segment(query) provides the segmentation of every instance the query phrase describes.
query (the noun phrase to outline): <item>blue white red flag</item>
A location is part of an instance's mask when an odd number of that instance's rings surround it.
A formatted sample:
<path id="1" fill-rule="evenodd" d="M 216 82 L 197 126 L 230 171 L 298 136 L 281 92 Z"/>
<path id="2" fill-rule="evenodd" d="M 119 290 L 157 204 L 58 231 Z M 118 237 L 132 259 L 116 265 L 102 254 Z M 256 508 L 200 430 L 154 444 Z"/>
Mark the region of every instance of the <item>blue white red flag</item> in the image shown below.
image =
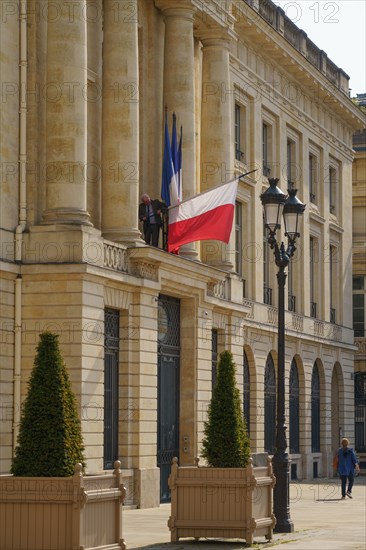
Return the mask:
<path id="1" fill-rule="evenodd" d="M 170 139 L 167 120 L 167 115 L 166 113 L 165 122 L 164 153 L 163 160 L 162 179 L 161 196 L 167 206 L 173 206 L 179 203 L 180 199 L 179 198 L 178 185 L 177 178 L 173 162 L 172 149 L 170 143 Z M 177 151 L 177 148 L 175 144 L 175 151 Z M 176 136 L 175 138 L 175 142 L 176 144 Z"/>
<path id="2" fill-rule="evenodd" d="M 177 141 L 176 118 L 175 112 L 173 115 L 172 139 L 171 148 L 172 158 L 174 171 L 177 187 L 178 202 L 181 202 L 182 198 L 182 126 L 181 131 L 179 145 Z"/>

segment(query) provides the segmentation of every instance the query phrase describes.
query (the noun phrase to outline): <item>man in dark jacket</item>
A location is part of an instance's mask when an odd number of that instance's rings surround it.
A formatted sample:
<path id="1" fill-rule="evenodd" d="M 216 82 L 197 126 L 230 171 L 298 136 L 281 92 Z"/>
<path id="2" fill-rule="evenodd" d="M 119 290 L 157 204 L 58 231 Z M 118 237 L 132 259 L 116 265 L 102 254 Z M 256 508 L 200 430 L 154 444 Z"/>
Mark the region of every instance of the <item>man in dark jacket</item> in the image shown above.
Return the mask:
<path id="1" fill-rule="evenodd" d="M 146 243 L 156 247 L 158 247 L 160 227 L 162 226 L 161 210 L 163 205 L 158 199 L 152 200 L 148 194 L 144 193 L 141 198 L 142 202 L 139 206 L 139 218 L 143 223 L 143 227 L 144 239 Z"/>
<path id="2" fill-rule="evenodd" d="M 341 442 L 342 446 L 338 449 L 337 453 L 338 457 L 338 470 L 341 480 L 341 487 L 342 499 L 345 499 L 346 495 L 350 498 L 352 498 L 352 490 L 354 479 L 354 470 L 359 471 L 358 461 L 353 448 L 349 447 L 349 442 L 347 438 L 343 438 Z M 348 479 L 348 487 L 346 493 L 347 477 Z"/>

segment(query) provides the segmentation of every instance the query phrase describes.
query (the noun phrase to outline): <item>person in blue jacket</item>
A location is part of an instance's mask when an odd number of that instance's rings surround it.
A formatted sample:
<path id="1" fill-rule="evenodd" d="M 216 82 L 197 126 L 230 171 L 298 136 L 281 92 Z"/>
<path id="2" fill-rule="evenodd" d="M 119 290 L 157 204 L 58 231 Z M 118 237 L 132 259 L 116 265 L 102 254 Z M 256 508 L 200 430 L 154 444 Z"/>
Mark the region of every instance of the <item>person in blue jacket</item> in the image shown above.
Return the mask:
<path id="1" fill-rule="evenodd" d="M 341 487 L 342 499 L 345 499 L 346 495 L 350 498 L 352 498 L 352 491 L 354 480 L 354 476 L 355 468 L 358 473 L 359 471 L 359 467 L 358 460 L 354 451 L 353 448 L 349 447 L 349 442 L 347 438 L 343 438 L 341 442 L 341 447 L 339 448 L 337 453 L 338 457 L 338 472 L 340 476 L 341 482 Z M 347 480 L 348 478 L 348 482 L 347 493 L 346 491 Z"/>

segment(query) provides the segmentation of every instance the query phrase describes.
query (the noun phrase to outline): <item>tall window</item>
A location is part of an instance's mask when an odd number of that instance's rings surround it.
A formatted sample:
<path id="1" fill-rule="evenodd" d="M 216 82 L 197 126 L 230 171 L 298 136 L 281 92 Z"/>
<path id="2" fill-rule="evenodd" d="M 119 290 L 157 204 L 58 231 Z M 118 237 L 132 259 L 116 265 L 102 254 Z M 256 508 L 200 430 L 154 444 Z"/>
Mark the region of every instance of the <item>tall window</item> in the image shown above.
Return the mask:
<path id="1" fill-rule="evenodd" d="M 113 468 L 114 462 L 119 457 L 118 448 L 118 422 L 119 414 L 118 399 L 119 395 L 118 391 L 119 365 L 119 311 L 111 309 L 105 309 L 105 347 L 104 370 L 104 468 L 107 469 Z"/>
<path id="2" fill-rule="evenodd" d="M 250 381 L 249 364 L 247 356 L 244 350 L 243 363 L 244 384 L 243 391 L 243 408 L 244 416 L 247 428 L 248 434 L 250 433 Z"/>
<path id="3" fill-rule="evenodd" d="M 335 324 L 336 322 L 335 294 L 337 286 L 336 273 L 336 264 L 337 260 L 336 255 L 337 251 L 336 247 L 330 245 L 329 250 L 329 263 L 330 285 L 330 322 Z"/>
<path id="4" fill-rule="evenodd" d="M 270 255 L 270 248 L 267 239 L 267 229 L 263 223 L 264 230 L 263 237 L 263 293 L 264 291 L 263 301 L 265 304 L 272 305 L 272 289 L 270 286 L 270 265 L 269 261 Z"/>
<path id="5" fill-rule="evenodd" d="M 294 179 L 295 163 L 295 144 L 292 140 L 288 139 L 287 142 L 287 177 L 288 187 L 291 187 L 293 183 Z"/>
<path id="6" fill-rule="evenodd" d="M 243 108 L 239 105 L 235 103 L 235 158 L 239 161 L 244 162 L 244 151 L 243 153 L 244 145 L 242 135 L 243 134 L 242 123 L 242 112 Z"/>
<path id="7" fill-rule="evenodd" d="M 288 295 L 288 310 L 291 311 L 295 312 L 296 310 L 296 298 L 294 294 L 293 275 L 293 268 L 292 263 L 290 260 L 288 267 L 287 273 Z"/>
<path id="8" fill-rule="evenodd" d="M 235 206 L 235 270 L 238 275 L 242 278 L 242 265 L 243 261 L 242 254 L 242 233 L 243 229 L 242 220 L 242 203 L 236 201 Z"/>
<path id="9" fill-rule="evenodd" d="M 319 371 L 317 366 L 315 362 L 313 369 L 311 385 L 311 432 L 312 452 L 320 452 L 320 384 Z"/>
<path id="10" fill-rule="evenodd" d="M 316 272 L 315 270 L 316 252 L 315 239 L 312 237 L 310 237 L 310 295 L 310 316 L 316 318 L 317 316 L 317 305 L 315 295 L 315 276 Z"/>
<path id="11" fill-rule="evenodd" d="M 216 383 L 217 375 L 217 369 L 218 347 L 218 330 L 216 329 L 212 329 L 212 392 Z"/>
<path id="12" fill-rule="evenodd" d="M 356 452 L 366 452 L 366 372 L 357 372 L 354 379 L 355 387 L 355 448 Z"/>
<path id="13" fill-rule="evenodd" d="M 263 169 L 263 174 L 266 178 L 270 176 L 270 161 L 269 146 L 270 132 L 270 128 L 267 124 L 263 123 L 262 128 L 262 147 Z"/>
<path id="14" fill-rule="evenodd" d="M 310 202 L 315 203 L 316 203 L 317 199 L 317 160 L 314 154 L 309 154 L 309 184 Z"/>
<path id="15" fill-rule="evenodd" d="M 297 366 L 295 361 L 293 358 L 291 365 L 290 373 L 289 394 L 289 413 L 290 435 L 289 441 L 290 445 L 290 453 L 299 453 L 299 413 L 300 409 L 299 402 L 300 404 L 299 393 L 299 379 Z"/>
<path id="16" fill-rule="evenodd" d="M 353 277 L 353 325 L 354 333 L 355 337 L 362 338 L 366 338 L 365 325 L 365 300 L 366 292 L 365 281 L 365 277 L 357 275 Z"/>
<path id="17" fill-rule="evenodd" d="M 269 454 L 273 454 L 275 450 L 276 417 L 276 378 L 273 360 L 271 355 L 269 355 L 266 363 L 265 370 L 264 393 L 264 409 L 265 407 L 264 416 L 265 432 L 264 443 L 265 449 Z"/>
<path id="18" fill-rule="evenodd" d="M 329 171 L 329 205 L 330 213 L 334 214 L 335 215 L 336 214 L 337 194 L 337 172 L 335 168 L 330 166 Z"/>

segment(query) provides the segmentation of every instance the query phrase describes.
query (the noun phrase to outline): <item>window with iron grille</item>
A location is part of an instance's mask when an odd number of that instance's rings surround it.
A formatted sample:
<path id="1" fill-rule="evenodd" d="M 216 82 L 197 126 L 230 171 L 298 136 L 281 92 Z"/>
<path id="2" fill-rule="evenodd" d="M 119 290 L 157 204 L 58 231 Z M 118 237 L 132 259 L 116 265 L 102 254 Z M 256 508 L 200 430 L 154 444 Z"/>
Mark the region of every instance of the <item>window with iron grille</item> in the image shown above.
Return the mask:
<path id="1" fill-rule="evenodd" d="M 355 337 L 359 338 L 363 338 L 366 336 L 365 327 L 366 318 L 365 311 L 365 300 L 366 292 L 365 277 L 357 275 L 353 277 L 353 325 L 354 333 Z"/>
<path id="2" fill-rule="evenodd" d="M 366 372 L 356 372 L 354 379 L 355 389 L 354 387 L 355 395 L 355 448 L 356 452 L 366 452 Z"/>
<path id="3" fill-rule="evenodd" d="M 289 440 L 291 453 L 300 453 L 299 434 L 299 416 L 300 408 L 299 385 L 299 381 L 298 370 L 295 359 L 293 359 L 291 365 L 290 373 L 289 390 L 289 419 L 290 435 Z"/>
<path id="4" fill-rule="evenodd" d="M 265 369 L 264 392 L 264 429 L 265 435 L 264 439 L 265 451 L 270 454 L 274 454 L 275 448 L 276 422 L 276 378 L 273 360 L 271 355 L 269 354 L 266 363 Z"/>
<path id="5" fill-rule="evenodd" d="M 311 390 L 311 432 L 312 452 L 320 452 L 320 384 L 319 371 L 317 366 L 315 362 L 312 373 Z"/>
<path id="6" fill-rule="evenodd" d="M 104 363 L 104 469 L 110 469 L 114 467 L 114 463 L 118 458 L 118 428 L 119 408 L 118 403 L 119 393 L 118 389 L 119 383 L 119 311 L 111 309 L 105 309 L 105 343 L 104 350 L 105 354 Z"/>

